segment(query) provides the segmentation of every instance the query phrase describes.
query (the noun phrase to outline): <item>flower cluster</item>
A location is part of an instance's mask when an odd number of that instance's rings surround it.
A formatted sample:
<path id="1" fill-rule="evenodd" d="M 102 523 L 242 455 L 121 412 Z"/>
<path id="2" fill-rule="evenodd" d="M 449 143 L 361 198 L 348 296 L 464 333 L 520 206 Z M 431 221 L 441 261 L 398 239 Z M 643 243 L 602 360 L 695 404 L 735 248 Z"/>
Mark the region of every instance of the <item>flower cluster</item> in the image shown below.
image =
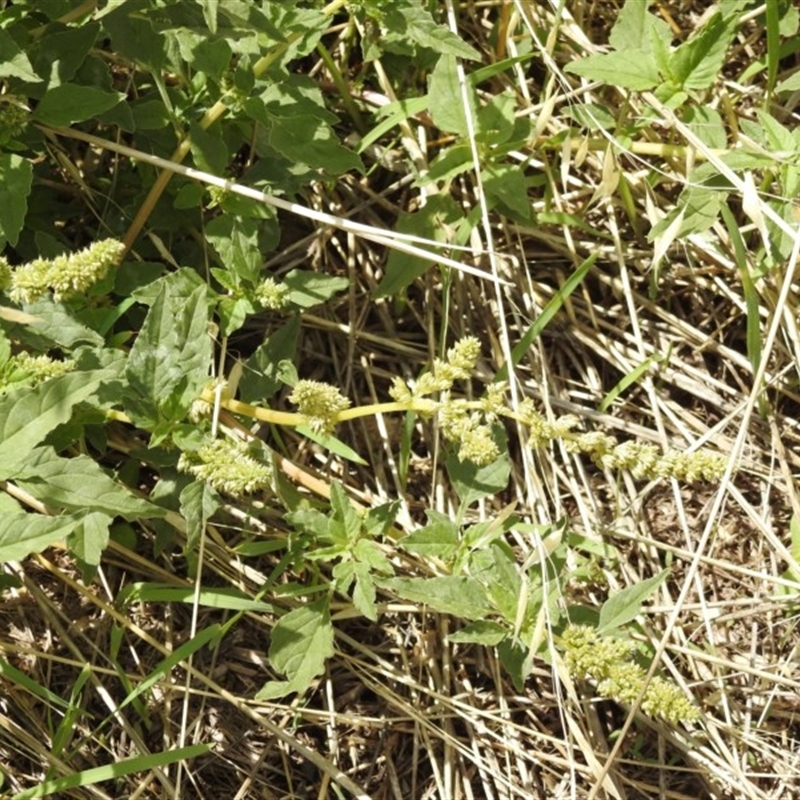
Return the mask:
<path id="1" fill-rule="evenodd" d="M 500 453 L 492 435 L 491 427 L 504 408 L 503 396 L 507 388 L 505 383 L 492 384 L 479 402 L 451 397 L 451 389 L 454 381 L 468 379 L 475 367 L 480 351 L 480 343 L 476 337 L 465 337 L 447 351 L 445 360 L 436 359 L 430 372 L 424 373 L 411 388 L 399 378 L 395 378 L 389 394 L 395 401 L 410 408 L 424 416 L 438 415 L 439 425 L 445 439 L 459 445 L 458 459 L 471 462 L 480 466 L 488 464 L 497 459 Z M 438 402 L 428 396 L 436 393 L 440 395 Z"/>
<path id="2" fill-rule="evenodd" d="M 122 243 L 112 238 L 96 242 L 81 251 L 68 255 L 59 256 L 51 260 L 37 259 L 13 269 L 6 287 L 10 298 L 16 303 L 32 303 L 52 290 L 55 302 L 79 295 L 105 277 L 111 267 L 118 263 L 125 249 Z"/>
<path id="3" fill-rule="evenodd" d="M 0 369 L 0 394 L 13 387 L 23 385 L 31 387 L 43 382 L 50 378 L 57 377 L 73 370 L 76 362 L 69 360 L 57 361 L 45 355 L 34 356 L 24 351 L 12 356 Z"/>
<path id="4" fill-rule="evenodd" d="M 343 396 L 337 388 L 329 384 L 312 380 L 298 380 L 288 400 L 298 406 L 298 412 L 305 417 L 309 428 L 317 434 L 326 434 L 332 431 L 337 421 L 337 415 L 349 407 L 351 401 Z"/>
<path id="5" fill-rule="evenodd" d="M 633 652 L 632 645 L 624 640 L 598 634 L 594 627 L 582 625 L 571 625 L 562 633 L 561 642 L 565 650 L 565 662 L 572 676 L 579 679 L 593 678 L 598 681 L 597 690 L 601 696 L 612 698 L 627 704 L 634 702 L 641 692 L 646 676 L 646 670 L 630 658 Z M 696 721 L 700 716 L 697 707 L 688 700 L 677 686 L 660 677 L 655 677 L 647 684 L 641 708 L 649 716 L 660 716 L 671 723 Z"/>
<path id="6" fill-rule="evenodd" d="M 254 297 L 257 303 L 265 310 L 280 310 L 286 307 L 288 303 L 289 287 L 284 284 L 277 283 L 273 278 L 269 277 L 264 280 L 254 291 Z"/>
<path id="7" fill-rule="evenodd" d="M 178 469 L 206 482 L 214 489 L 236 497 L 271 487 L 272 469 L 265 463 L 257 460 L 249 454 L 247 445 L 242 442 L 219 438 L 211 441 L 194 451 L 185 451 L 181 454 L 178 464 Z"/>
<path id="8" fill-rule="evenodd" d="M 728 462 L 724 456 L 704 449 L 691 452 L 672 450 L 662 453 L 657 447 L 633 440 L 619 444 L 614 437 L 598 432 L 577 433 L 575 429 L 579 424 L 579 419 L 572 415 L 565 415 L 550 423 L 536 411 L 531 400 L 527 398 L 520 406 L 517 418 L 528 428 L 533 446 L 539 446 L 555 439 L 562 439 L 569 451 L 585 453 L 601 468 L 629 469 L 635 479 L 650 479 L 671 477 L 685 482 L 718 480 L 724 473 Z"/>

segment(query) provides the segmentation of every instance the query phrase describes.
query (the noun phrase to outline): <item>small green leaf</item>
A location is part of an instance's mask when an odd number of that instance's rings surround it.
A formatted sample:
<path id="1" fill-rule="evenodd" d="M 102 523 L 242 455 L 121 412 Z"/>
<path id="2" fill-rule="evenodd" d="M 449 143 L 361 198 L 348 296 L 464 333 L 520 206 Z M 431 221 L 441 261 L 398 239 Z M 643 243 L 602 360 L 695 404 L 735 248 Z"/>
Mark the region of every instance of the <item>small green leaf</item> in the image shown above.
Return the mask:
<path id="1" fill-rule="evenodd" d="M 428 514 L 429 524 L 424 527 L 414 531 L 400 540 L 398 546 L 410 553 L 427 558 L 438 558 L 447 563 L 451 563 L 459 545 L 459 528 L 451 518 L 429 509 Z"/>
<path id="2" fill-rule="evenodd" d="M 669 570 L 664 570 L 655 576 L 635 584 L 618 592 L 607 600 L 601 608 L 599 621 L 598 634 L 607 634 L 633 620 L 638 616 L 645 600 L 653 594 L 669 575 Z"/>
<path id="3" fill-rule="evenodd" d="M 671 76 L 684 89 L 705 89 L 712 85 L 719 77 L 726 58 L 727 50 L 736 29 L 734 17 L 724 19 L 721 13 L 717 12 L 706 22 L 700 32 L 679 47 L 671 54 L 669 63 Z"/>
<path id="4" fill-rule="evenodd" d="M 400 578 L 376 579 L 377 584 L 407 600 L 426 605 L 435 611 L 470 620 L 483 619 L 496 612 L 493 606 L 488 600 L 483 586 L 474 578 L 463 576 L 442 576 L 429 578 Z"/>
<path id="5" fill-rule="evenodd" d="M 285 360 L 294 362 L 300 328 L 301 317 L 294 314 L 289 320 L 271 334 L 256 350 L 245 363 L 239 386 L 240 397 L 246 403 L 261 403 L 271 398 L 283 384 L 279 374 L 280 363 Z"/>
<path id="6" fill-rule="evenodd" d="M 625 50 L 627 51 L 592 55 L 566 65 L 565 71 L 603 83 L 633 90 L 649 90 L 657 86 L 662 80 L 652 55 L 640 50 Z"/>
<path id="7" fill-rule="evenodd" d="M 35 119 L 50 125 L 62 127 L 91 118 L 108 110 L 125 99 L 126 94 L 118 92 L 109 92 L 90 86 L 71 84 L 63 84 L 47 91 L 32 115 Z"/>
<path id="8" fill-rule="evenodd" d="M 458 631 L 448 635 L 448 639 L 451 643 L 476 644 L 487 646 L 497 646 L 509 633 L 508 627 L 489 620 L 479 620 L 466 625 Z"/>
<path id="9" fill-rule="evenodd" d="M 492 463 L 484 466 L 478 466 L 470 462 L 461 462 L 455 453 L 448 456 L 445 463 L 448 474 L 455 490 L 459 496 L 463 508 L 467 508 L 479 499 L 497 494 L 507 488 L 511 468 L 504 431 L 500 428 L 496 428 L 495 434 L 501 455 Z"/>
<path id="10" fill-rule="evenodd" d="M 288 680 L 275 685 L 267 684 L 257 695 L 257 699 L 266 699 L 294 692 L 302 694 L 308 689 L 315 678 L 323 672 L 326 660 L 334 654 L 333 633 L 329 612 L 329 599 L 325 597 L 288 612 L 274 625 L 269 651 L 269 662 L 277 672 L 287 676 Z"/>
<path id="11" fill-rule="evenodd" d="M 309 308 L 326 302 L 338 293 L 348 288 L 349 282 L 347 278 L 327 275 L 307 270 L 294 269 L 285 275 L 283 283 L 290 288 L 289 301 L 301 308 Z"/>
<path id="12" fill-rule="evenodd" d="M 215 512 L 220 504 L 218 494 L 204 481 L 194 481 L 182 489 L 180 496 L 180 511 L 186 521 L 187 529 L 187 539 L 186 550 L 191 553 L 196 550 L 208 520 Z"/>
<path id="13" fill-rule="evenodd" d="M 389 51 L 394 40 L 401 41 L 407 48 L 407 43 L 413 43 L 438 53 L 444 53 L 451 56 L 471 60 L 480 60 L 480 54 L 463 40 L 444 25 L 436 21 L 426 9 L 414 4 L 403 3 L 393 8 L 389 3 L 384 21 L 386 32 L 384 39 Z"/>
<path id="14" fill-rule="evenodd" d="M 0 153 L 0 251 L 7 241 L 13 246 L 17 244 L 18 238 L 23 226 L 28 207 L 28 197 L 30 193 L 32 182 L 32 167 L 29 160 L 20 156 L 9 153 Z"/>
<path id="15" fill-rule="evenodd" d="M 225 267 L 235 275 L 253 285 L 257 283 L 261 274 L 262 257 L 259 246 L 258 227 L 256 220 L 248 218 L 240 218 L 230 215 L 221 215 L 213 219 L 206 225 L 205 232 L 206 238 L 219 255 Z"/>
<path id="16" fill-rule="evenodd" d="M 668 45 L 672 38 L 672 32 L 668 24 L 663 20 L 648 12 L 648 3 L 643 3 L 639 0 L 627 0 L 619 13 L 609 36 L 609 44 L 616 50 L 622 52 L 630 52 L 634 43 L 641 49 L 648 53 L 653 32 L 662 41 Z"/>
<path id="17" fill-rule="evenodd" d="M 434 122 L 440 130 L 467 136 L 469 129 L 465 115 L 462 91 L 459 81 L 456 57 L 444 54 L 437 62 L 430 79 L 428 98 L 430 112 Z M 470 112 L 472 119 L 476 119 L 478 105 L 475 88 L 467 81 L 464 90 L 469 101 Z"/>
<path id="18" fill-rule="evenodd" d="M 90 567 L 95 567 L 99 565 L 102 554 L 108 544 L 109 536 L 109 527 L 114 517 L 98 512 L 91 512 L 85 516 L 81 522 L 68 538 L 68 545 L 71 552 L 81 561 Z"/>

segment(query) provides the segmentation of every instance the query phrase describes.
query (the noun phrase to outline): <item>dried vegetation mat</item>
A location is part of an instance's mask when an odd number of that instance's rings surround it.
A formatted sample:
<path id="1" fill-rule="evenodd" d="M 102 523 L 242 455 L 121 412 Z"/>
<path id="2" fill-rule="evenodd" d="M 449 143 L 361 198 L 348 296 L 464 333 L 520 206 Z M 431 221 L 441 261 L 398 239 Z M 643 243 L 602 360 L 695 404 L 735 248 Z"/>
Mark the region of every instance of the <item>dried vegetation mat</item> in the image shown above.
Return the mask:
<path id="1" fill-rule="evenodd" d="M 128 773 L 60 790 L 59 797 L 338 798 L 789 798 L 800 796 L 797 89 L 779 90 L 800 67 L 797 13 L 789 3 L 468 2 L 428 4 L 479 58 L 439 62 L 420 44 L 418 69 L 390 36 L 383 48 L 371 29 L 380 19 L 341 8 L 315 50 L 294 64 L 320 87 L 340 119 L 338 134 L 361 153 L 366 170 L 304 187 L 298 205 L 330 217 L 280 210 L 281 245 L 266 255 L 266 268 L 278 279 L 297 267 L 346 280 L 346 289 L 297 316 L 297 375 L 336 386 L 354 408 L 387 402 L 397 377 L 410 384 L 459 341 L 476 336 L 481 346 L 471 381 L 456 382 L 453 393 L 478 399 L 503 369 L 509 409 L 531 404 L 556 434 L 538 439 L 520 416 L 503 420 L 503 470 L 468 502 L 470 481 L 454 468 L 441 421 L 404 412 L 357 416 L 336 426 L 335 437 L 361 460 L 321 445 L 301 431 L 222 414 L 222 424 L 253 431 L 287 460 L 279 475 L 283 497 L 312 497 L 313 512 L 328 507 L 320 498 L 338 484 L 364 509 L 392 506 L 393 521 L 375 540 L 373 599 L 333 592 L 329 608 L 334 652 L 306 689 L 281 695 L 277 686 L 297 666 L 268 658 L 278 619 L 318 603 L 342 563 L 313 555 L 313 538 L 299 534 L 297 509 L 290 515 L 272 495 L 222 502 L 203 527 L 202 545 L 187 552 L 174 507 L 171 518 L 141 521 L 113 537 L 93 580 L 85 583 L 71 552 L 50 548 L 4 570 L 16 584 L 0 606 L 0 758 L 8 796 L 55 777 L 187 747 L 185 760 L 162 767 L 154 757 Z M 647 681 L 662 681 L 677 690 L 695 712 L 680 719 L 649 712 L 640 684 L 626 694 L 590 670 L 582 675 L 563 646 L 568 621 L 595 626 L 603 604 L 626 590 L 627 609 L 610 629 Z M 465 598 L 415 598 L 409 581 L 483 569 L 515 596 L 505 626 L 484 627 Z M 640 449 L 623 467 L 575 443 L 582 434 L 612 436 L 627 447 L 652 446 L 659 453 L 706 451 L 724 456 L 724 470 L 714 481 L 654 475 L 637 467 L 654 449 Z M 237 360 L 254 370 L 253 353 L 286 319 L 257 314 L 227 340 L 226 370 Z M 122 421 L 107 428 L 106 468 L 126 470 L 147 439 Z M 447 560 L 441 541 L 472 531 L 467 567 Z M 395 230 L 417 238 L 423 256 L 386 250 Z M 430 92 L 430 102 L 394 108 L 394 124 L 384 126 L 376 110 Z M 107 159 L 110 149 L 63 136 L 60 146 Z M 498 546 L 513 566 L 505 584 L 499 564 L 474 557 Z M 289 388 L 269 401 L 287 409 Z M 148 491 L 154 467 L 136 476 Z"/>

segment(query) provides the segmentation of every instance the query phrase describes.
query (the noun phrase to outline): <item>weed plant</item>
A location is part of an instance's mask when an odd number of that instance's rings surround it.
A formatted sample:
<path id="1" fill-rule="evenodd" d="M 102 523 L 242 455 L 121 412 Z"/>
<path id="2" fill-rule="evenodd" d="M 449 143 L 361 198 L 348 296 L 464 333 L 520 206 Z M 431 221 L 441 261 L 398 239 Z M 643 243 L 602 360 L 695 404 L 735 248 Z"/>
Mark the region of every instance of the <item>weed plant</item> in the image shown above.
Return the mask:
<path id="1" fill-rule="evenodd" d="M 800 575 L 800 506 L 797 495 L 798 334 L 800 15 L 791 0 L 696 2 L 499 2 L 196 0 L 0 0 L 0 592 L 0 789 L 5 797 L 226 797 L 491 798 L 790 797 L 800 793 L 796 613 Z"/>

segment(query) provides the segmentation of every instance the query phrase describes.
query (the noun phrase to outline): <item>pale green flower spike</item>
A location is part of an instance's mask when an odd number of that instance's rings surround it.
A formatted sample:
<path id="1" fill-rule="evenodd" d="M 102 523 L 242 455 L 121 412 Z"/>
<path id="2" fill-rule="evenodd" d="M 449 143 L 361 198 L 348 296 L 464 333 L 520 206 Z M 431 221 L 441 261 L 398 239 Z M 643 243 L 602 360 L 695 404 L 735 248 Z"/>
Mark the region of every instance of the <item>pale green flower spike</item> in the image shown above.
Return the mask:
<path id="1" fill-rule="evenodd" d="M 51 260 L 37 259 L 12 270 L 10 283 L 9 296 L 15 303 L 33 303 L 52 289 L 55 302 L 79 295 L 104 278 L 111 267 L 117 264 L 125 249 L 122 243 L 112 238 L 93 243 L 87 248 L 67 256 L 59 256 Z"/>
<path id="2" fill-rule="evenodd" d="M 307 423 L 312 431 L 318 434 L 331 433 L 337 422 L 336 416 L 350 406 L 350 401 L 340 393 L 336 387 L 322 382 L 311 380 L 299 380 L 288 400 L 298 406 L 299 413 L 307 418 Z"/>
<path id="3" fill-rule="evenodd" d="M 186 451 L 181 454 L 178 464 L 178 470 L 192 474 L 215 489 L 235 497 L 271 487 L 272 470 L 266 463 L 258 461 L 250 455 L 246 443 L 221 438 L 213 440 L 196 451 Z"/>
<path id="4" fill-rule="evenodd" d="M 631 644 L 615 637 L 599 635 L 594 627 L 582 625 L 569 625 L 560 639 L 565 651 L 565 662 L 572 676 L 579 679 L 594 678 L 597 682 L 598 694 L 629 704 L 634 703 L 644 685 L 646 670 L 631 659 L 633 648 Z M 679 688 L 663 678 L 654 677 L 647 686 L 641 707 L 644 713 L 654 717 L 659 715 L 671 723 L 696 721 L 699 717 L 699 709 L 687 699 Z"/>
<path id="5" fill-rule="evenodd" d="M 45 355 L 34 356 L 26 352 L 20 352 L 5 363 L 0 371 L 0 393 L 15 386 L 23 385 L 33 387 L 51 378 L 60 376 L 69 372 L 75 368 L 75 362 L 71 360 L 57 361 Z"/>
<path id="6" fill-rule="evenodd" d="M 283 284 L 278 284 L 273 278 L 269 277 L 264 280 L 254 291 L 255 298 L 262 308 L 269 310 L 279 310 L 285 308 L 288 303 L 289 287 Z"/>

